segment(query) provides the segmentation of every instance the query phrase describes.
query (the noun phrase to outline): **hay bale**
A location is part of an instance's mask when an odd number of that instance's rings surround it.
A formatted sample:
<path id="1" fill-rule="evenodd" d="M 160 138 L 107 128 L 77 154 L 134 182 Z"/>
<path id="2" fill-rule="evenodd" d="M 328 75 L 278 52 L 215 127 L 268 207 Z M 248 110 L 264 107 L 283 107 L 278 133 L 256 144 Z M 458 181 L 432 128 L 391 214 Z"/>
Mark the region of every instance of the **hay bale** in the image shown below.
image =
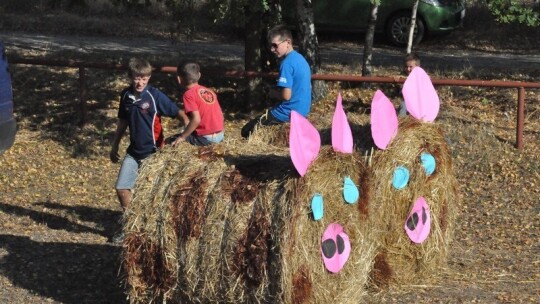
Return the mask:
<path id="1" fill-rule="evenodd" d="M 126 284 L 129 288 L 129 295 L 133 302 L 151 302 L 163 295 L 167 295 L 174 291 L 177 284 L 178 270 L 176 244 L 178 240 L 178 235 L 196 235 L 199 228 L 197 224 L 200 219 L 200 198 L 195 195 L 194 191 L 201 191 L 206 177 L 195 181 L 196 176 L 202 172 L 207 165 L 204 159 L 206 155 L 204 151 L 197 151 L 189 146 L 182 150 L 168 149 L 156 154 L 142 165 L 135 189 L 134 198 L 124 217 L 124 231 L 126 235 L 124 242 L 123 269 L 126 271 L 125 276 Z M 186 197 L 197 199 L 192 213 L 181 218 L 173 207 L 171 200 L 176 202 Z M 192 203 L 184 199 L 183 204 Z M 191 222 L 189 217 L 193 217 L 196 221 Z M 206 196 L 205 192 L 199 195 Z"/>
<path id="2" fill-rule="evenodd" d="M 426 283 L 435 278 L 439 271 L 446 263 L 446 259 L 453 233 L 453 225 L 456 215 L 456 207 L 458 202 L 457 183 L 453 174 L 451 155 L 439 125 L 432 123 L 422 123 L 410 117 L 406 117 L 400 120 L 398 133 L 386 150 L 376 152 L 373 157 L 370 168 L 362 179 L 367 182 L 363 202 L 367 207 L 366 211 L 372 227 L 376 228 L 378 247 L 377 258 L 373 276 L 376 284 L 383 286 L 392 283 L 400 285 L 422 282 Z M 413 204 L 420 195 L 424 197 L 428 203 L 431 215 L 431 233 L 421 245 L 412 243 L 404 231 L 404 225 Z M 394 170 L 399 165 L 405 166 L 410 172 L 410 181 L 404 189 L 398 190 L 392 186 L 392 178 Z M 425 173 L 420 160 L 420 154 L 425 151 L 432 154 L 436 160 L 436 171 L 428 177 Z"/>
<path id="3" fill-rule="evenodd" d="M 437 124 L 421 124 L 408 118 L 401 121 L 399 133 L 386 151 L 376 151 L 370 164 L 364 154 L 365 147 L 371 142 L 367 127 L 361 124 L 366 118 L 352 117 L 352 127 L 357 149 L 352 155 L 336 154 L 329 145 L 321 147 L 321 152 L 304 177 L 299 177 L 291 162 L 286 145 L 281 140 L 273 141 L 273 135 L 289 131 L 278 125 L 258 130 L 248 142 L 231 140 L 209 148 L 196 148 L 185 145 L 180 149 L 166 148 L 142 166 L 133 201 L 125 217 L 124 270 L 130 301 L 134 303 L 150 303 L 165 300 L 169 303 L 320 303 L 332 301 L 343 303 L 358 303 L 368 291 L 367 287 L 373 282 L 379 285 L 405 282 L 412 274 L 432 272 L 445 261 L 455 215 L 456 188 L 451 169 L 451 161 L 447 146 Z M 344 268 L 336 275 L 325 270 L 321 254 L 321 238 L 326 227 L 333 222 L 341 224 L 350 238 L 351 254 Z M 432 232 L 425 243 L 413 246 L 402 227 L 413 201 L 420 194 L 428 200 L 432 217 Z M 403 164 L 411 167 L 411 187 L 398 191 L 391 188 L 391 178 L 395 164 Z M 360 202 L 350 205 L 344 202 L 342 190 L 344 176 L 349 176 L 360 189 Z M 417 156 L 425 149 L 437 158 L 437 172 L 428 178 L 424 176 Z M 325 213 L 321 221 L 314 221 L 310 208 L 311 199 L 315 193 L 323 194 Z"/>
<path id="4" fill-rule="evenodd" d="M 248 140 L 248 144 L 254 146 L 263 146 L 268 145 L 277 146 L 288 147 L 289 143 L 289 134 L 290 124 L 288 123 L 281 124 L 261 127 L 256 127 L 251 135 Z"/>
<path id="5" fill-rule="evenodd" d="M 328 303 L 332 301 L 339 303 L 358 303 L 366 293 L 366 286 L 376 249 L 372 240 L 372 233 L 358 203 L 349 205 L 344 200 L 342 191 L 344 179 L 347 175 L 357 184 L 365 169 L 363 160 L 358 153 L 350 155 L 334 153 L 331 147 L 325 146 L 304 177 L 290 181 L 287 186 L 288 194 L 281 206 L 288 208 L 281 211 L 284 222 L 282 231 L 276 231 L 281 249 L 280 264 L 275 266 L 282 268 L 281 281 L 282 294 L 280 299 L 282 303 Z M 325 229 L 333 222 L 341 224 L 350 238 L 351 250 L 350 256 L 343 269 L 337 274 L 329 273 L 324 266 L 320 250 L 322 236 Z M 311 197 L 316 193 L 320 193 L 324 200 L 324 217 L 319 221 L 314 221 L 310 206 Z"/>

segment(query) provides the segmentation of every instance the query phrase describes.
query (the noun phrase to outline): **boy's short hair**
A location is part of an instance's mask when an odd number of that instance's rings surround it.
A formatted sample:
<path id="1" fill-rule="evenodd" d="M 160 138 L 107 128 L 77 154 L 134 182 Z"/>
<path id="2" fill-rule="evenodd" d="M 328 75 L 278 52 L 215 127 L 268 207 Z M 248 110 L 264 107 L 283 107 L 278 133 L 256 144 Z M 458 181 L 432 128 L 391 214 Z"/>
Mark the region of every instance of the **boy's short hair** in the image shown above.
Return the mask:
<path id="1" fill-rule="evenodd" d="M 200 66 L 196 63 L 192 62 L 188 62 L 186 63 L 182 63 L 177 66 L 177 74 L 188 82 L 188 84 L 195 83 L 199 82 L 200 74 Z"/>
<path id="2" fill-rule="evenodd" d="M 408 53 L 405 57 L 405 62 L 414 61 L 418 67 L 419 65 L 420 67 L 420 58 L 416 53 L 412 52 L 413 53 Z"/>
<path id="3" fill-rule="evenodd" d="M 152 67 L 150 63 L 146 60 L 139 58 L 134 57 L 129 60 L 128 68 L 129 66 L 128 75 L 131 77 L 146 76 L 150 76 L 152 72 Z"/>
<path id="4" fill-rule="evenodd" d="M 291 32 L 287 27 L 286 25 L 278 25 L 269 30 L 267 37 L 267 40 L 270 41 L 275 37 L 279 36 L 284 39 L 282 40 L 288 39 L 292 41 L 292 36 Z"/>

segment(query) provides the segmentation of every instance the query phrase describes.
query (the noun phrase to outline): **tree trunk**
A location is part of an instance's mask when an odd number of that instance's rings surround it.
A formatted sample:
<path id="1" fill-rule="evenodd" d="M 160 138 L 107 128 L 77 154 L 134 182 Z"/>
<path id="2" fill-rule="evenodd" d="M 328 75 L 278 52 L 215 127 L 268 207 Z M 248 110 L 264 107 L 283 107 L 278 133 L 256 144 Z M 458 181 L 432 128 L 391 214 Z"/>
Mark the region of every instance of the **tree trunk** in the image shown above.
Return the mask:
<path id="1" fill-rule="evenodd" d="M 408 36 L 408 40 L 406 52 L 407 54 L 411 53 L 412 49 L 413 40 L 414 34 L 414 30 L 416 26 L 416 21 L 417 11 L 419 3 L 419 0 L 415 0 L 412 10 L 411 19 L 411 23 L 409 27 Z"/>
<path id="2" fill-rule="evenodd" d="M 246 71 L 253 71 L 260 72 L 262 67 L 261 52 L 261 45 L 262 23 L 261 24 L 262 12 L 252 11 L 247 7 L 245 7 L 246 15 L 247 19 L 245 29 L 245 61 L 244 63 Z M 262 85 L 262 78 L 247 78 L 246 106 L 244 110 L 254 108 L 252 107 L 259 108 L 264 106 L 264 101 Z"/>
<path id="3" fill-rule="evenodd" d="M 300 52 L 303 53 L 310 67 L 313 74 L 319 73 L 321 65 L 318 41 L 315 31 L 314 19 L 312 1 L 310 0 L 297 0 L 296 5 L 298 19 L 297 20 L 298 35 Z M 320 101 L 326 94 L 328 89 L 326 83 L 323 81 L 312 81 L 312 97 L 314 101 Z"/>
<path id="4" fill-rule="evenodd" d="M 263 71 L 268 72 L 275 71 L 279 66 L 276 56 L 272 53 L 268 47 L 267 33 L 269 29 L 277 25 L 282 23 L 282 18 L 280 0 L 266 0 L 267 2 L 268 8 L 265 12 L 263 17 L 262 22 L 264 29 L 260 39 L 261 47 L 262 67 Z"/>
<path id="5" fill-rule="evenodd" d="M 366 33 L 365 40 L 363 56 L 362 72 L 362 76 L 370 76 L 372 73 L 372 67 L 371 63 L 372 61 L 373 47 L 373 43 L 378 10 L 379 5 L 378 1 L 372 2 L 372 3 L 368 25 L 368 29 Z"/>

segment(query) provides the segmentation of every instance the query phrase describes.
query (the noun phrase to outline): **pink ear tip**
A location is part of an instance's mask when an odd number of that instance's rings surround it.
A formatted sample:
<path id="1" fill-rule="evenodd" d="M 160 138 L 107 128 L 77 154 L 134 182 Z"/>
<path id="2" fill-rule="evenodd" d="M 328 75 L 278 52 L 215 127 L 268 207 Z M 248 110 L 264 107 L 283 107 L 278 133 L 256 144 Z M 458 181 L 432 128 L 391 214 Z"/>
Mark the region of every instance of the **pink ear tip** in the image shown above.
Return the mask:
<path id="1" fill-rule="evenodd" d="M 388 145 L 397 133 L 398 127 L 398 121 L 397 114 L 393 105 L 390 100 L 386 97 L 382 91 L 377 90 L 373 98 L 371 108 L 371 127 L 372 135 L 375 145 L 381 149 L 386 149 Z"/>
<path id="2" fill-rule="evenodd" d="M 331 136 L 333 149 L 337 152 L 348 153 L 353 153 L 353 141 L 352 132 L 342 105 L 342 101 L 341 94 L 338 94 L 336 105 L 332 122 Z"/>
<path id="3" fill-rule="evenodd" d="M 305 175 L 308 168 L 317 156 L 320 149 L 320 135 L 313 125 L 304 117 L 295 111 L 291 111 L 290 135 L 289 140 L 290 154 L 293 164 L 301 176 Z"/>
<path id="4" fill-rule="evenodd" d="M 439 113 L 440 101 L 435 89 L 427 73 L 420 67 L 415 67 L 407 78 L 403 86 L 402 92 L 404 97 L 407 110 L 414 118 L 427 122 L 433 122 Z"/>

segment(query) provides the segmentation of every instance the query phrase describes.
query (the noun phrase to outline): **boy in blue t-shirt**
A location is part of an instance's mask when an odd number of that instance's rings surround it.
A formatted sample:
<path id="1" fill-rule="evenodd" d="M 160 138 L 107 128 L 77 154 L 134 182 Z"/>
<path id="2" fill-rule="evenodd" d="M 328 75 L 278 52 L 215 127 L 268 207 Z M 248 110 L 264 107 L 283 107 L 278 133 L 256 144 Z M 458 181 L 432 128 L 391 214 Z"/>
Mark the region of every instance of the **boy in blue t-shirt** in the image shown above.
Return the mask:
<path id="1" fill-rule="evenodd" d="M 269 93 L 270 98 L 283 101 L 277 105 L 267 110 L 262 114 L 251 120 L 242 128 L 241 132 L 242 138 L 248 138 L 252 133 L 257 125 L 271 125 L 284 123 L 290 121 L 290 114 L 292 109 L 305 117 L 309 114 L 311 106 L 311 73 L 310 66 L 302 55 L 294 50 L 292 40 L 291 32 L 283 25 L 279 25 L 270 30 L 268 34 L 268 39 L 271 51 L 281 60 L 279 75 L 276 87 L 271 89 Z"/>
<path id="2" fill-rule="evenodd" d="M 154 153 L 164 145 L 164 136 L 160 116 L 175 117 L 182 121 L 180 109 L 171 99 L 159 90 L 148 84 L 152 71 L 152 67 L 148 61 L 137 58 L 130 58 L 128 75 L 132 84 L 121 92 L 117 126 L 110 154 L 110 158 L 113 163 L 119 162 L 120 157 L 118 150 L 120 142 L 125 132 L 129 126 L 130 142 L 121 166 L 115 188 L 122 208 L 125 210 L 131 200 L 132 192 L 142 160 Z"/>

